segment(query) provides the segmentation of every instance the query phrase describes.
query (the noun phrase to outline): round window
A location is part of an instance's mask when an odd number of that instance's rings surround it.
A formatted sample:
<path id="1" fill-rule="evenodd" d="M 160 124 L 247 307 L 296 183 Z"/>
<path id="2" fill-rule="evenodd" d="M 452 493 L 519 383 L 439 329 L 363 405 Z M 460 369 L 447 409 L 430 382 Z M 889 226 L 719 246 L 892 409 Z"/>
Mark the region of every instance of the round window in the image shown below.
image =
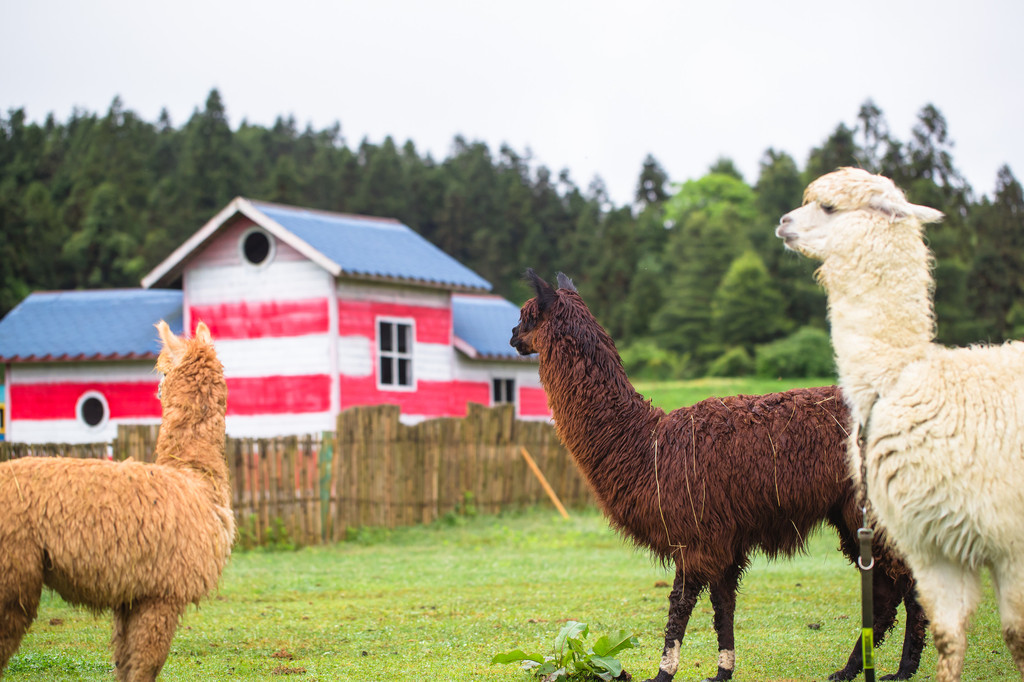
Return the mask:
<path id="1" fill-rule="evenodd" d="M 76 415 L 78 419 L 88 427 L 93 428 L 104 425 L 108 419 L 109 415 L 109 409 L 105 398 L 101 393 L 94 391 L 89 391 L 81 396 L 78 401 L 76 408 Z"/>
<path id="2" fill-rule="evenodd" d="M 254 227 L 244 233 L 241 238 L 240 243 L 240 249 L 243 259 L 248 263 L 255 266 L 261 266 L 266 264 L 272 259 L 273 253 L 273 242 L 271 237 L 261 229 Z"/>

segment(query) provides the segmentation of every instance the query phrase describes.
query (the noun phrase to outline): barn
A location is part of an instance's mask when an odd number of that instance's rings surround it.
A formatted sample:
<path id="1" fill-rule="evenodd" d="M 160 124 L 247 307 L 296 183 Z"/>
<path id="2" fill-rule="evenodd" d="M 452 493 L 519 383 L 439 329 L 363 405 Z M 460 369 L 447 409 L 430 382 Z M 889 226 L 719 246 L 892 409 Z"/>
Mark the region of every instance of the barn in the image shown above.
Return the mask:
<path id="1" fill-rule="evenodd" d="M 511 328 L 518 322 L 518 307 L 490 293 L 491 284 L 397 220 L 341 214 L 237 198 L 229 204 L 144 277 L 140 289 L 32 293 L 0 322 L 0 361 L 4 365 L 6 440 L 18 442 L 92 442 L 112 440 L 118 424 L 159 422 L 160 407 L 155 395 L 159 378 L 152 367 L 159 349 L 153 324 L 164 318 L 177 334 L 203 320 L 210 328 L 225 370 L 229 393 L 227 431 L 233 437 L 303 434 L 333 429 L 337 413 L 355 405 L 398 404 L 406 424 L 430 418 L 464 416 L 469 402 L 490 405 L 513 403 L 520 419 L 550 418 L 535 359 L 521 359 L 508 344 Z"/>

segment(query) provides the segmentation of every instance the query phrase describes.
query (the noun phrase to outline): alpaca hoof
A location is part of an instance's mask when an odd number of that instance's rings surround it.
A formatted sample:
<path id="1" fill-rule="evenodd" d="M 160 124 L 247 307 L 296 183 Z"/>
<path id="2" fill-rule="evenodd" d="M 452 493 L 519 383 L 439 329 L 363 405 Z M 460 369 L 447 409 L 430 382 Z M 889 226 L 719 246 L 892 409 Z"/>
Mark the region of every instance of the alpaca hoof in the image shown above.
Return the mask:
<path id="1" fill-rule="evenodd" d="M 656 677 L 645 680 L 644 682 L 672 682 L 674 675 L 668 673 L 660 669 Z"/>
<path id="2" fill-rule="evenodd" d="M 720 667 L 716 676 L 710 678 L 706 678 L 703 682 L 726 682 L 732 678 L 732 671 L 721 668 Z"/>
<path id="3" fill-rule="evenodd" d="M 881 681 L 898 681 L 909 680 L 914 676 L 914 672 L 897 671 L 897 672 L 892 674 L 883 676 L 878 679 Z"/>
<path id="4" fill-rule="evenodd" d="M 852 671 L 844 668 L 829 675 L 828 680 L 831 682 L 843 682 L 856 679 L 860 673 L 860 670 Z"/>

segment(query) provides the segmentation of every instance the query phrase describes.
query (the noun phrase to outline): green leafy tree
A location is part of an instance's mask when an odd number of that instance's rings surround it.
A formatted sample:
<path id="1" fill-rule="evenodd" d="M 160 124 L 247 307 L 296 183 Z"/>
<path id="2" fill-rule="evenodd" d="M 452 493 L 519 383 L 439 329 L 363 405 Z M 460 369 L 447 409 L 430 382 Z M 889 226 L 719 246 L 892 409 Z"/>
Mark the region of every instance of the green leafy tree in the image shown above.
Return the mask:
<path id="1" fill-rule="evenodd" d="M 676 194 L 665 203 L 665 219 L 672 229 L 665 248 L 668 258 L 663 261 L 663 271 L 668 282 L 663 294 L 663 304 L 651 321 L 651 334 L 662 346 L 679 353 L 691 352 L 698 370 L 707 361 L 720 354 L 721 348 L 711 322 L 711 306 L 713 295 L 733 260 L 752 246 L 751 239 L 759 219 L 754 191 L 734 175 L 723 173 L 710 173 L 697 180 L 683 183 Z"/>
<path id="2" fill-rule="evenodd" d="M 787 154 L 769 148 L 761 159 L 759 175 L 756 187 L 757 203 L 760 212 L 765 218 L 763 227 L 756 242 L 760 254 L 785 303 L 787 317 L 794 325 L 819 324 L 823 326 L 826 308 L 826 298 L 823 290 L 812 277 L 817 263 L 786 250 L 774 236 L 774 229 L 781 217 L 801 204 L 804 185 L 794 159 Z"/>
<path id="3" fill-rule="evenodd" d="M 644 207 L 663 203 L 669 196 L 666 186 L 668 182 L 668 175 L 652 154 L 648 154 L 644 159 L 641 172 L 638 180 L 634 198 L 637 205 Z"/>
<path id="4" fill-rule="evenodd" d="M 840 123 L 826 141 L 819 147 L 814 148 L 810 153 L 804 172 L 804 185 L 808 184 L 815 179 L 840 167 L 858 166 L 858 160 L 862 155 L 862 151 L 855 142 L 855 132 L 844 124 Z"/>
<path id="5" fill-rule="evenodd" d="M 977 242 L 975 256 L 968 278 L 968 305 L 974 317 L 977 338 L 999 343 L 1015 336 L 1011 313 L 1024 297 L 1024 189 L 1006 165 L 999 169 L 993 202 L 986 200 L 974 210 L 976 215 L 972 220 Z"/>
<path id="6" fill-rule="evenodd" d="M 241 156 L 228 123 L 225 108 L 218 91 L 214 89 L 209 93 L 203 111 L 195 111 L 182 132 L 182 151 L 176 189 L 177 198 L 184 208 L 182 217 L 185 222 L 181 239 L 203 224 L 234 197 L 245 193 L 244 189 Z"/>
<path id="7" fill-rule="evenodd" d="M 726 346 L 741 346 L 752 355 L 756 345 L 776 338 L 788 331 L 790 324 L 785 315 L 785 302 L 761 259 L 755 252 L 747 250 L 735 259 L 723 277 L 713 296 L 711 307 L 711 321 L 720 341 Z"/>
<path id="8" fill-rule="evenodd" d="M 361 174 L 354 205 L 355 212 L 378 216 L 404 218 L 407 214 L 407 199 L 409 194 L 402 157 L 392 138 L 388 135 L 380 146 L 376 146 L 364 141 L 360 148 L 363 169 Z"/>
<path id="9" fill-rule="evenodd" d="M 862 140 L 860 147 L 859 167 L 877 173 L 881 171 L 882 162 L 889 150 L 891 142 L 887 123 L 881 110 L 872 100 L 868 99 L 861 106 L 858 112 L 859 130 Z"/>
<path id="10" fill-rule="evenodd" d="M 76 285 L 82 288 L 99 288 L 105 286 L 135 286 L 143 273 L 144 264 L 138 256 L 138 244 L 129 223 L 129 210 L 118 189 L 113 183 L 108 182 L 100 185 L 93 194 L 87 213 L 79 229 L 63 244 L 62 257 L 73 266 L 80 278 Z"/>

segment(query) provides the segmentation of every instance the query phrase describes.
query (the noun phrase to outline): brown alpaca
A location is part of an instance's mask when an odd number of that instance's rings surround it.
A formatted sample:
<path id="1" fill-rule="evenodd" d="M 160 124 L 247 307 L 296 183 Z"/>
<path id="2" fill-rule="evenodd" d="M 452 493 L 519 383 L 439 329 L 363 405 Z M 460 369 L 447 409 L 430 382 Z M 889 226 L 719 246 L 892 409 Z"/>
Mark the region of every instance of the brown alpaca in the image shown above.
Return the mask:
<path id="1" fill-rule="evenodd" d="M 790 556 L 803 549 L 807 536 L 824 522 L 838 530 L 842 552 L 853 561 L 857 554 L 856 530 L 862 519 L 846 464 L 847 411 L 836 387 L 801 389 L 767 395 L 715 398 L 667 413 L 646 401 L 630 384 L 613 341 L 596 321 L 569 280 L 559 273 L 557 291 L 531 270 L 527 274 L 538 296 L 526 302 L 510 343 L 522 354 L 538 353 L 540 373 L 558 433 L 590 485 L 613 526 L 636 543 L 676 566 L 662 658 L 656 682 L 669 682 L 678 670 L 681 644 L 693 607 L 704 589 L 709 587 L 720 656 L 715 682 L 731 679 L 735 661 L 733 623 L 737 587 L 753 551 L 761 550 L 769 557 Z M 909 679 L 918 669 L 927 623 L 914 595 L 913 580 L 904 564 L 878 543 L 876 547 L 874 638 L 879 644 L 894 624 L 899 602 L 906 604 L 907 625 L 899 671 L 885 679 Z M 829 679 L 853 680 L 863 668 L 859 638 L 846 666 Z"/>
<path id="2" fill-rule="evenodd" d="M 196 603 L 215 588 L 229 555 L 235 532 L 225 455 L 226 383 L 206 325 L 200 322 L 193 339 L 179 339 L 162 320 L 157 326 L 163 345 L 155 367 L 164 374 L 160 391 L 163 414 L 156 450 L 156 464 L 32 457 L 0 463 L 0 591 L 0 674 L 36 615 L 42 588 L 45 584 L 69 602 L 99 612 L 111 608 L 114 620 L 112 645 L 118 680 L 154 680 L 165 662 L 180 618 L 189 603 Z"/>

